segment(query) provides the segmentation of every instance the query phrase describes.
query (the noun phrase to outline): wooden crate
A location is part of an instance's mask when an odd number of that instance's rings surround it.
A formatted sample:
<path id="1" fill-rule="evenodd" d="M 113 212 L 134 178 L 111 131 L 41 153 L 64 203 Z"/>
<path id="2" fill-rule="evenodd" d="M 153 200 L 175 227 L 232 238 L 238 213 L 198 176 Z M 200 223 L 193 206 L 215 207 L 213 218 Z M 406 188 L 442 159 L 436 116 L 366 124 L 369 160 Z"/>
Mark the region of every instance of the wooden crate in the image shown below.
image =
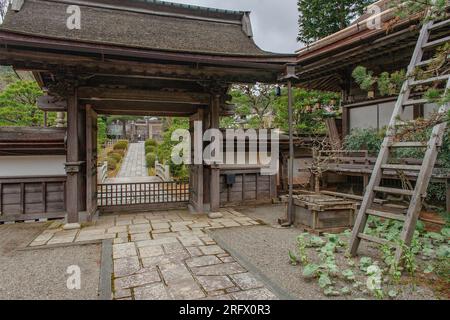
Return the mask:
<path id="1" fill-rule="evenodd" d="M 339 233 L 344 231 L 353 227 L 355 218 L 357 213 L 357 203 L 352 201 L 344 200 L 333 197 L 320 194 L 313 195 L 309 194 L 307 195 L 294 195 L 294 208 L 295 222 L 296 226 L 313 233 Z"/>

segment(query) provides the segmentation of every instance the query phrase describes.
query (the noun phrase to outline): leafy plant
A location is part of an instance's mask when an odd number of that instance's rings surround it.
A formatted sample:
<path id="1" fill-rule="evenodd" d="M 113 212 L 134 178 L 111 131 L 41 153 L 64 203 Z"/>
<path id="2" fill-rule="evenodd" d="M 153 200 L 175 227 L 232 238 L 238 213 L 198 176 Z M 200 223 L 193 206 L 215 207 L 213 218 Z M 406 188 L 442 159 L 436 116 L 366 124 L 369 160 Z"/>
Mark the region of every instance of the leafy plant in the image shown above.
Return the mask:
<path id="1" fill-rule="evenodd" d="M 156 154 L 154 153 L 148 153 L 146 156 L 146 164 L 147 168 L 151 168 L 155 166 L 156 158 Z"/>
<path id="2" fill-rule="evenodd" d="M 163 136 L 162 142 L 157 146 L 157 157 L 159 162 L 169 165 L 172 176 L 179 179 L 183 179 L 189 177 L 189 173 L 188 169 L 185 164 L 178 165 L 173 163 L 171 157 L 173 148 L 178 142 L 172 140 L 172 135 L 175 130 L 182 129 L 189 129 L 189 120 L 184 118 L 172 118 L 166 120 L 165 129 Z"/>
<path id="3" fill-rule="evenodd" d="M 126 140 L 121 140 L 117 142 L 113 147 L 114 150 L 127 150 L 128 148 L 128 144 L 130 143 Z"/>
<path id="4" fill-rule="evenodd" d="M 366 150 L 372 155 L 376 155 L 380 151 L 381 145 L 383 141 L 385 133 L 374 129 L 354 129 L 349 135 L 345 137 L 344 142 L 344 148 L 347 150 Z"/>
<path id="5" fill-rule="evenodd" d="M 340 96 L 335 93 L 295 88 L 293 91 L 293 122 L 295 133 L 299 135 L 320 135 L 326 133 L 326 128 L 324 118 L 332 116 L 338 111 L 339 107 Z M 274 102 L 274 121 L 273 125 L 287 132 L 289 124 L 288 119 L 288 96 L 285 88 L 283 88 L 281 97 L 277 98 Z"/>
<path id="6" fill-rule="evenodd" d="M 383 299 L 384 295 L 381 285 L 382 281 L 382 273 L 380 268 L 376 265 L 371 265 L 367 267 L 366 272 L 368 276 L 367 283 L 367 288 L 379 299 Z"/>
<path id="7" fill-rule="evenodd" d="M 325 243 L 325 241 L 320 237 L 316 236 L 312 236 L 309 241 L 309 246 L 318 248 L 323 246 Z"/>
<path id="8" fill-rule="evenodd" d="M 319 285 L 322 289 L 326 288 L 327 286 L 331 286 L 333 284 L 328 274 L 326 273 L 321 273 L 319 277 L 318 283 Z"/>
<path id="9" fill-rule="evenodd" d="M 359 263 L 359 267 L 361 271 L 367 271 L 367 268 L 372 265 L 372 259 L 369 257 L 361 257 Z"/>
<path id="10" fill-rule="evenodd" d="M 402 260 L 404 264 L 405 268 L 410 274 L 412 276 L 414 276 L 417 269 L 416 256 L 413 251 L 411 246 L 407 246 L 404 242 L 400 242 L 400 244 L 402 248 Z"/>
<path id="11" fill-rule="evenodd" d="M 392 96 L 398 94 L 404 81 L 406 80 L 406 72 L 402 70 L 394 72 L 391 74 L 387 72 L 383 72 L 378 76 L 374 76 L 373 72 L 362 66 L 357 66 L 352 73 L 352 76 L 363 91 L 370 91 L 374 90 L 376 83 L 380 96 Z"/>
<path id="12" fill-rule="evenodd" d="M 346 280 L 350 281 L 354 281 L 356 278 L 354 273 L 351 269 L 347 269 L 343 271 L 342 270 L 342 274 Z"/>
<path id="13" fill-rule="evenodd" d="M 291 253 L 293 252 L 289 250 L 289 252 L 288 252 L 291 265 L 296 266 L 298 265 L 298 260 L 294 253 Z"/>
<path id="14" fill-rule="evenodd" d="M 319 269 L 320 269 L 319 265 L 315 264 L 307 264 L 303 269 L 303 276 L 307 278 L 316 277 L 318 274 Z"/>
<path id="15" fill-rule="evenodd" d="M 307 247 L 307 243 L 305 239 L 306 234 L 303 234 L 297 237 L 297 245 L 300 258 L 300 263 L 301 261 L 302 265 L 307 265 L 309 261 L 308 256 L 306 251 Z"/>
<path id="16" fill-rule="evenodd" d="M 152 139 L 149 139 L 145 141 L 145 147 L 147 147 L 151 146 L 156 147 L 158 146 L 158 142 Z"/>
<path id="17" fill-rule="evenodd" d="M 108 166 L 108 170 L 113 171 L 117 168 L 118 163 L 116 159 L 109 157 L 107 159 Z"/>

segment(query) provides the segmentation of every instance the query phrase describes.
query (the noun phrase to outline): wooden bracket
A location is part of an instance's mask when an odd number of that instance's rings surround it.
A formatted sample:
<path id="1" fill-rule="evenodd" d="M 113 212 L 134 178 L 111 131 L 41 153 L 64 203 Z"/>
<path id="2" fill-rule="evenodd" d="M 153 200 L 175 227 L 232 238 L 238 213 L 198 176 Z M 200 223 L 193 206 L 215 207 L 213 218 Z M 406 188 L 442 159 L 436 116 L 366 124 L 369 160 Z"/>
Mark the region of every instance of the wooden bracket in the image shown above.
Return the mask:
<path id="1" fill-rule="evenodd" d="M 12 10 L 17 12 L 20 11 L 24 3 L 24 0 L 13 0 L 12 2 L 12 6 L 11 8 Z"/>
<path id="2" fill-rule="evenodd" d="M 69 162 L 65 163 L 65 169 L 67 174 L 69 175 L 73 175 L 78 173 L 81 171 L 81 167 L 84 162 L 82 161 L 78 161 L 80 162 Z"/>

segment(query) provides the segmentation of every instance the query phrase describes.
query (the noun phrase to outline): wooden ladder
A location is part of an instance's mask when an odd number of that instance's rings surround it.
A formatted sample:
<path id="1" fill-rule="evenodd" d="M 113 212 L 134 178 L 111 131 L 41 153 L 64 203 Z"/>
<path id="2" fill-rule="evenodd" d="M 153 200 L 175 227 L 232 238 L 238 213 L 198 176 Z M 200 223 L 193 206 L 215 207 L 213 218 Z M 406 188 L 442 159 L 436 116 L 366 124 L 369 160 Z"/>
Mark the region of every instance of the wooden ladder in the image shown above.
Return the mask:
<path id="1" fill-rule="evenodd" d="M 414 76 L 416 68 L 429 65 L 433 59 L 422 61 L 425 52 L 434 49 L 450 41 L 448 31 L 431 40 L 432 33 L 441 28 L 448 28 L 450 24 L 450 19 L 439 22 L 428 22 L 422 27 L 407 73 L 407 78 L 402 87 L 391 120 L 369 183 L 366 190 L 350 241 L 350 254 L 356 256 L 361 240 L 383 244 L 390 243 L 386 240 L 364 234 L 369 216 L 373 216 L 400 221 L 404 223 L 400 238 L 401 242 L 410 247 L 417 222 L 437 158 L 447 126 L 445 122 L 437 125 L 433 128 L 430 140 L 426 143 L 420 142 L 395 142 L 396 126 L 406 106 L 423 105 L 429 102 L 425 99 L 414 99 L 411 94 L 413 87 L 447 81 L 446 93 L 450 87 L 449 75 L 433 77 L 423 80 L 416 80 Z M 373 210 L 372 206 L 377 192 L 387 194 L 410 196 L 411 200 L 406 215 L 387 211 Z M 392 170 L 414 172 L 419 172 L 414 190 L 380 187 L 384 170 Z M 424 159 L 421 166 L 399 165 L 389 164 L 390 154 L 396 148 L 426 148 Z M 402 256 L 402 248 L 397 243 L 396 262 L 400 264 Z M 439 113 L 446 113 L 449 109 L 449 103 L 439 108 Z"/>

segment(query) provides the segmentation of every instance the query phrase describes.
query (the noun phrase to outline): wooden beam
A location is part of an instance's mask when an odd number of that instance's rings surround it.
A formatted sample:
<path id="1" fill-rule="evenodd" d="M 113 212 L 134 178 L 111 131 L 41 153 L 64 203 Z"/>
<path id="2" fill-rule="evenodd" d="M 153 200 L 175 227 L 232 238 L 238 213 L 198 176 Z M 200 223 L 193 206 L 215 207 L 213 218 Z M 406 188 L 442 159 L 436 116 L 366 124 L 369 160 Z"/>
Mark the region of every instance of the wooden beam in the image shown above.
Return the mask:
<path id="1" fill-rule="evenodd" d="M 173 92 L 140 90 L 132 89 L 113 89 L 105 88 L 81 87 L 79 90 L 79 99 L 92 101 L 99 100 L 135 101 L 140 102 L 174 103 L 181 103 L 199 105 L 208 105 L 209 101 L 209 95 L 200 93 Z"/>
<path id="2" fill-rule="evenodd" d="M 147 116 L 160 117 L 188 117 L 193 114 L 191 113 L 170 112 L 154 111 L 155 112 L 147 111 L 104 111 L 96 109 L 95 109 L 97 113 L 101 115 L 128 116 L 139 116 L 143 117 Z"/>
<path id="3" fill-rule="evenodd" d="M 132 101 L 110 100 L 88 100 L 93 103 L 91 104 L 96 110 L 113 111 L 137 111 L 162 112 L 166 111 L 171 112 L 189 112 L 197 112 L 198 106 L 192 104 L 178 103 L 169 103 L 161 102 L 163 103 L 151 102 Z"/>
<path id="4" fill-rule="evenodd" d="M 106 59 L 103 55 L 97 57 L 77 55 L 68 55 L 16 49 L 9 47 L 8 49 L 0 48 L 0 64 L 12 65 L 17 69 L 29 70 L 42 72 L 62 70 L 65 66 L 69 71 L 75 68 L 79 72 L 101 76 L 137 76 L 158 79 L 202 81 L 219 79 L 224 81 L 239 82 L 276 82 L 278 71 L 263 68 L 258 69 L 234 67 L 208 66 L 196 64 L 186 65 L 179 64 L 179 61 L 172 64 L 162 64 L 161 61 L 153 61 L 149 62 L 122 60 L 115 58 Z M 2 38 L 0 35 L 0 42 Z"/>
<path id="5" fill-rule="evenodd" d="M 38 108 L 44 111 L 49 112 L 63 112 L 67 110 L 67 102 L 66 100 L 62 100 L 53 96 L 47 95 L 46 95 L 39 97 L 37 100 L 37 104 Z"/>

